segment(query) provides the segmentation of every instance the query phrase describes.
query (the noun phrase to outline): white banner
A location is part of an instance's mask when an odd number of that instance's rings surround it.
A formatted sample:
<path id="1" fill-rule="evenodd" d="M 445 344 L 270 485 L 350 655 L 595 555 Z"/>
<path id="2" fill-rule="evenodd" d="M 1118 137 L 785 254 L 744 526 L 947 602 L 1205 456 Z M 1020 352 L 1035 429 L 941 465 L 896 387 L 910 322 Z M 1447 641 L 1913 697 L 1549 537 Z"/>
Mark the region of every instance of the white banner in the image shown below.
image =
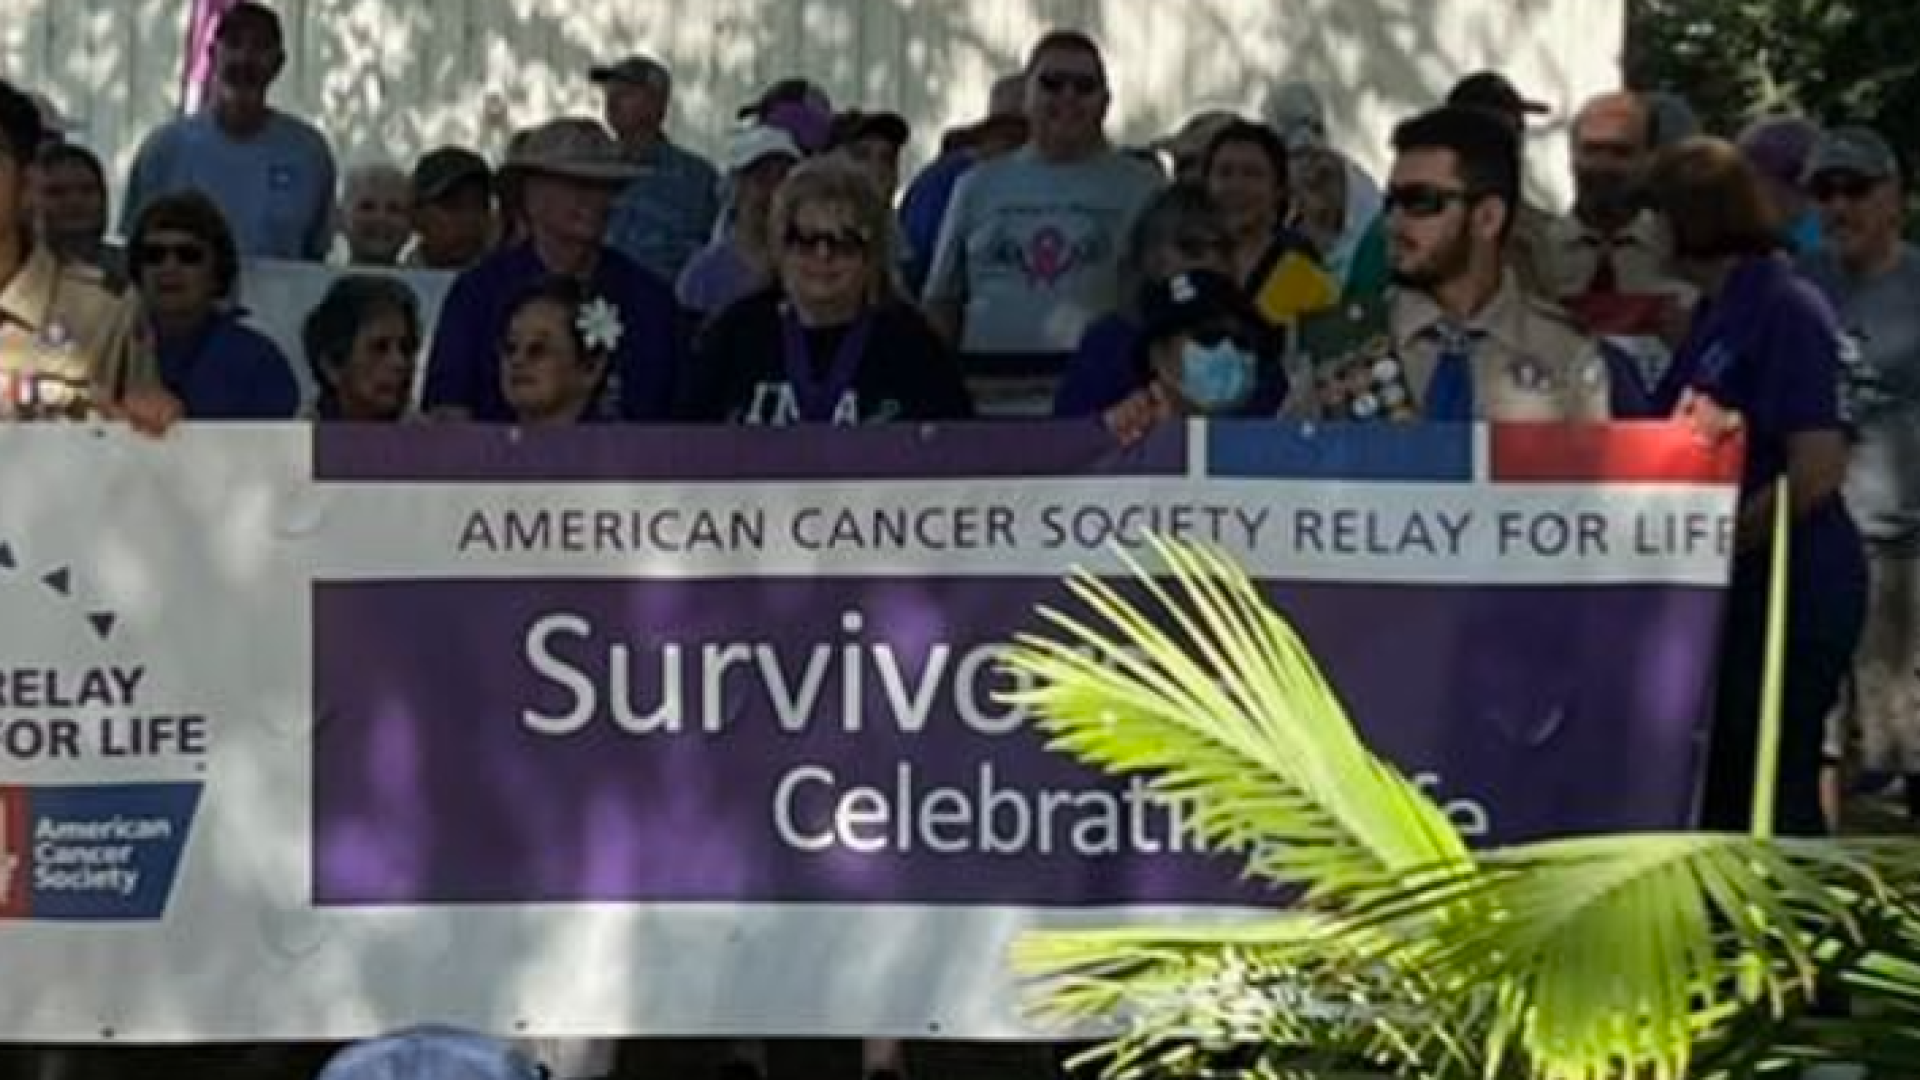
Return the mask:
<path id="1" fill-rule="evenodd" d="M 0 994 L 0 1038 L 22 1040 L 350 1039 L 425 1020 L 533 1035 L 867 1035 L 983 1039 L 1029 1037 L 1005 950 L 1032 926 L 1238 919 L 1273 898 L 1198 850 L 1179 811 L 1046 752 L 1030 718 L 999 703 L 998 648 L 1099 544 L 1049 543 L 1046 508 L 1138 508 L 1138 524 L 1212 523 L 1217 541 L 1248 556 L 1322 657 L 1360 721 L 1473 836 L 1678 826 L 1691 803 L 1692 753 L 1719 603 L 1713 546 L 1732 510 L 1724 464 L 1689 460 L 1684 435 L 1632 479 L 1520 484 L 1473 472 L 1440 476 L 1430 447 L 1403 456 L 1401 480 L 1254 476 L 1279 429 L 1173 429 L 1124 454 L 1091 425 L 966 431 L 750 433 L 593 429 L 548 436 L 473 428 L 186 427 L 158 443 L 106 429 L 0 427 L 0 965 L 20 992 Z M 521 552 L 461 551 L 472 520 L 519 507 L 748 515 L 723 553 L 619 546 L 623 525 L 587 554 L 566 553 L 563 525 Z M 1386 543 L 1295 562 L 1302 513 L 1338 505 L 1387 520 L 1436 522 L 1417 559 Z M 1611 554 L 1499 558 L 1510 513 L 1585 521 Z M 806 529 L 845 510 L 868 524 L 835 552 L 807 551 Z M 1622 640 L 1661 656 L 1657 687 L 1618 665 Z M 899 511 L 939 517 L 938 528 L 872 524 Z"/>

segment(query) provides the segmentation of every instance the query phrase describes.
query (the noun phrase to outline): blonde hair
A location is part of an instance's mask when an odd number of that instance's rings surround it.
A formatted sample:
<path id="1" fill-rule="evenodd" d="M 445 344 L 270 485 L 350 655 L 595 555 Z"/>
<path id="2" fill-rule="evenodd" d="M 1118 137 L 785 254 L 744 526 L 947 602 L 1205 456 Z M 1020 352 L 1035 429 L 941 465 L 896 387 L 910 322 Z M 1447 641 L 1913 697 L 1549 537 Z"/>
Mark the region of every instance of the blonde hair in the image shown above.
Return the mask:
<path id="1" fill-rule="evenodd" d="M 815 157 L 794 168 L 775 192 L 769 217 L 767 237 L 776 273 L 783 272 L 786 258 L 785 238 L 802 206 L 833 206 L 845 208 L 853 217 L 855 228 L 867 242 L 868 301 L 873 304 L 899 295 L 900 287 L 895 263 L 896 233 L 893 211 L 867 173 L 855 164 L 833 156 Z"/>

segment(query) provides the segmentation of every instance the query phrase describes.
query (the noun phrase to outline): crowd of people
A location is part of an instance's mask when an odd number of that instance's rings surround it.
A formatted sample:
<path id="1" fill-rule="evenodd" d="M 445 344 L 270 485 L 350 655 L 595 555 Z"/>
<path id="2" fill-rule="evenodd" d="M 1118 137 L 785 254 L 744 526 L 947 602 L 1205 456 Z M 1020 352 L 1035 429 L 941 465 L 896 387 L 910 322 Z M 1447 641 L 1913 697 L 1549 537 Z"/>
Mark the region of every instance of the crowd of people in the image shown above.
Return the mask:
<path id="1" fill-rule="evenodd" d="M 604 118 L 564 117 L 516 134 L 499 165 L 462 146 L 339 172 L 324 134 L 269 102 L 286 57 L 282 24 L 269 6 L 240 2 L 215 33 L 209 102 L 148 135 L 127 177 L 118 246 L 107 241 L 107 185 L 98 157 L 49 129 L 31 93 L 0 83 L 0 418 L 118 418 L 157 432 L 182 419 L 438 420 L 531 425 L 674 422 L 775 427 L 1042 416 L 1097 418 L 1123 443 L 1189 415 L 1383 422 L 1567 422 L 1679 416 L 1710 439 L 1741 431 L 1748 451 L 1704 814 L 1708 827 L 1743 827 L 1758 709 L 1770 523 L 1783 476 L 1795 530 L 1779 822 L 1786 833 L 1822 833 L 1834 815 L 1822 773 L 1843 750 L 1920 797 L 1920 259 L 1904 240 L 1901 158 L 1873 130 L 1774 116 L 1727 140 L 1703 133 L 1679 96 L 1608 90 L 1570 118 L 1573 207 L 1558 215 L 1528 201 L 1523 182 L 1528 127 L 1544 109 L 1497 72 L 1474 73 L 1396 129 L 1384 184 L 1343 151 L 1313 86 L 1277 84 L 1257 118 L 1206 111 L 1151 147 L 1119 148 L 1106 133 L 1112 88 L 1099 45 L 1077 31 L 1048 32 L 992 91 L 980 122 L 942 134 L 938 156 L 901 188 L 900 157 L 915 133 L 886 109 L 837 107 L 814 81 L 783 78 L 746 107 L 717 167 L 669 136 L 673 74 L 656 59 L 629 56 L 582 73 L 604 92 Z M 257 259 L 334 260 L 347 267 L 306 320 L 292 361 L 233 304 L 241 267 Z M 383 267 L 456 273 L 434 326 L 404 280 Z M 303 403 L 297 361 L 318 393 Z"/>

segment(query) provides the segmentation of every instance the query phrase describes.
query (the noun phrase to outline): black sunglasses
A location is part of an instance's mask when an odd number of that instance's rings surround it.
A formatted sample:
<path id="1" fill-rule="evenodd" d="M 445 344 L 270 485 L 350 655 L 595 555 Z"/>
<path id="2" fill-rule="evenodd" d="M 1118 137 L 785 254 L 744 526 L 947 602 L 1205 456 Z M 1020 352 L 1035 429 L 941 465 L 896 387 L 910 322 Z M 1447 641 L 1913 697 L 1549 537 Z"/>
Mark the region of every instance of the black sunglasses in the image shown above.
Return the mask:
<path id="1" fill-rule="evenodd" d="M 1861 176 L 1842 175 L 1817 177 L 1810 185 L 1810 190 L 1816 202 L 1825 203 L 1841 200 L 1852 202 L 1859 202 L 1870 196 L 1878 185 L 1879 181 Z"/>
<path id="2" fill-rule="evenodd" d="M 1037 82 L 1046 93 L 1059 95 L 1070 90 L 1081 96 L 1091 96 L 1104 89 L 1104 81 L 1102 77 L 1093 74 L 1061 72 L 1050 72 L 1037 75 Z"/>
<path id="3" fill-rule="evenodd" d="M 1442 213 L 1455 203 L 1466 203 L 1474 197 L 1469 190 L 1419 183 L 1390 186 L 1384 194 L 1384 206 L 1388 213 L 1401 212 L 1416 218 L 1428 218 Z"/>
<path id="4" fill-rule="evenodd" d="M 199 268 L 209 261 L 210 253 L 204 245 L 196 243 L 162 243 L 148 241 L 135 245 L 133 252 L 135 264 L 142 266 L 153 266 L 171 260 L 186 268 Z"/>
<path id="5" fill-rule="evenodd" d="M 791 250 L 804 250 L 832 256 L 851 257 L 865 253 L 869 245 L 867 239 L 858 233 L 850 231 L 832 231 L 810 232 L 791 226 L 784 235 L 785 246 Z"/>

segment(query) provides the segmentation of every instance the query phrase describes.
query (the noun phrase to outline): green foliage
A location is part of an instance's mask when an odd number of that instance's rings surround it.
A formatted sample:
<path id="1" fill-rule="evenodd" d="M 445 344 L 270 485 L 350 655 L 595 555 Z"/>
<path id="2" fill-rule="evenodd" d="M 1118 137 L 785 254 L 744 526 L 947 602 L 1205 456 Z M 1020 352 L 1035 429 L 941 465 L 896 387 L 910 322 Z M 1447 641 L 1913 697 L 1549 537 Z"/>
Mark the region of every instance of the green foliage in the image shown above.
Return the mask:
<path id="1" fill-rule="evenodd" d="M 1282 1076 L 1356 1067 L 1416 1077 L 1587 1080 L 1732 1076 L 1836 1057 L 1912 1071 L 1920 1064 L 1920 843 L 1888 841 L 1816 842 L 1705 834 L 1602 836 L 1471 853 L 1434 804 L 1364 745 L 1299 639 L 1238 568 L 1208 551 L 1161 544 L 1162 579 L 1135 566 L 1143 603 L 1083 574 L 1070 583 L 1088 615 L 1045 614 L 1053 636 L 1024 638 L 1010 660 L 1033 688 L 1020 695 L 1060 748 L 1113 773 L 1147 775 L 1161 796 L 1184 802 L 1209 845 L 1245 856 L 1248 872 L 1299 900 L 1249 924 L 1052 932 L 1023 941 L 1015 960 L 1038 980 L 1038 1015 L 1068 1030 L 1120 1022 L 1123 1032 L 1100 1052 L 1116 1077 Z M 1854 1004 L 1847 1018 L 1826 1019 L 1812 1006 L 1838 987 Z"/>
<path id="2" fill-rule="evenodd" d="M 1920 145 L 1920 4 L 1895 0 L 1630 0 L 1628 78 L 1637 87 L 1679 91 L 1691 100 L 1711 132 L 1732 137 L 1752 117 L 1784 110 L 1803 114 L 1823 124 L 1864 123 L 1881 131 L 1910 164 Z"/>

